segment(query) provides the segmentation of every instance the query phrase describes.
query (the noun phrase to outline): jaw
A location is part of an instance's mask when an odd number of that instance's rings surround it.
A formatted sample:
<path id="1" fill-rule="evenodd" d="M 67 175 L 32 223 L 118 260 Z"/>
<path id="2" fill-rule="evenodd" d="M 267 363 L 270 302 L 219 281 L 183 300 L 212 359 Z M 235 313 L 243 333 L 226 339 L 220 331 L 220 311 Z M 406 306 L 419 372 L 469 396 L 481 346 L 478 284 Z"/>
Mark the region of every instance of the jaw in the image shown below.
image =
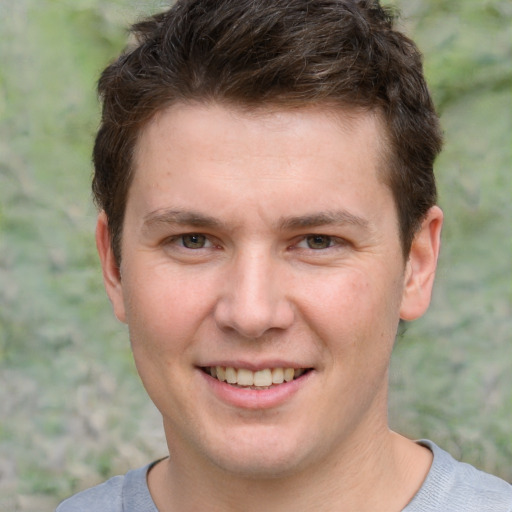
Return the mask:
<path id="1" fill-rule="evenodd" d="M 348 456 L 347 444 L 357 437 L 362 445 L 368 444 L 369 429 L 379 429 L 387 432 L 385 409 L 383 414 L 373 411 L 370 419 L 357 418 L 350 409 L 357 409 L 345 386 L 346 392 L 341 389 L 335 395 L 321 392 L 326 387 L 321 372 L 309 368 L 292 381 L 266 388 L 259 388 L 223 382 L 211 376 L 211 367 L 197 368 L 196 376 L 201 385 L 194 387 L 190 396 L 194 398 L 195 405 L 191 404 L 185 421 L 176 422 L 164 417 L 170 452 L 178 467 L 182 464 L 192 472 L 199 467 L 205 467 L 245 479 L 284 479 L 303 472 L 309 467 L 329 466 L 329 460 L 342 460 Z M 346 402 L 346 409 L 333 417 L 329 415 L 328 404 Z M 202 402 L 200 418 L 195 413 Z M 367 424 L 368 429 L 361 426 L 363 422 Z M 366 432 L 364 439 L 358 434 Z"/>

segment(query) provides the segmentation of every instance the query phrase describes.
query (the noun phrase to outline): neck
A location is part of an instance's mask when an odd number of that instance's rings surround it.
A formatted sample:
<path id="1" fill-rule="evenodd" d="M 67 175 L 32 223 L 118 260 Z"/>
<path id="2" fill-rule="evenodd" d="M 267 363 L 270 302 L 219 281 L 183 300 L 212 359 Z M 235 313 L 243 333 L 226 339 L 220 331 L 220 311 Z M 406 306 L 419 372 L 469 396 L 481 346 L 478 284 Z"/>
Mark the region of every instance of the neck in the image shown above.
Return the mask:
<path id="1" fill-rule="evenodd" d="M 208 510 L 212 512 L 330 512 L 334 510 L 368 512 L 373 510 L 396 512 L 404 508 L 421 486 L 428 472 L 432 459 L 431 453 L 426 449 L 390 431 L 386 428 L 381 429 L 370 438 L 353 439 L 348 443 L 349 449 L 342 449 L 324 459 L 314 467 L 309 466 L 292 474 L 269 478 L 244 477 L 221 469 L 211 464 L 200 463 L 189 456 L 171 451 L 171 457 L 156 466 L 149 476 L 148 481 L 151 493 L 160 512 Z"/>

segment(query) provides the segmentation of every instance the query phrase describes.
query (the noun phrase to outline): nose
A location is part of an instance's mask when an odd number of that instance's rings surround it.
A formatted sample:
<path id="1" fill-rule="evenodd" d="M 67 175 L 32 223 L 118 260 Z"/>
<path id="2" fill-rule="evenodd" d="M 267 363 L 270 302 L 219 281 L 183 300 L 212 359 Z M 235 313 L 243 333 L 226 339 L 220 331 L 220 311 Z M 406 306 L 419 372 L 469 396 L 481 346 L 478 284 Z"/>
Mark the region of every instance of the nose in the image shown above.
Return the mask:
<path id="1" fill-rule="evenodd" d="M 294 320 L 294 310 L 288 295 L 287 281 L 281 265 L 277 258 L 262 252 L 248 250 L 249 254 L 239 254 L 232 263 L 226 276 L 215 310 L 215 319 L 218 326 L 224 330 L 233 330 L 245 338 L 255 339 L 272 330 L 284 330 L 291 326 Z"/>

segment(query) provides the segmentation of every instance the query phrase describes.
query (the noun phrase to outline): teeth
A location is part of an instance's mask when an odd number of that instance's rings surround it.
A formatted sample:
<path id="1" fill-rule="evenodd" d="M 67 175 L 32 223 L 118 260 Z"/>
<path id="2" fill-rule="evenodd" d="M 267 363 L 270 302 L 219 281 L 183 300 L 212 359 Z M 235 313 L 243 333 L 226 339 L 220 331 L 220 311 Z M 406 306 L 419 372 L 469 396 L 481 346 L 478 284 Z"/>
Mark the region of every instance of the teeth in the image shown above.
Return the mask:
<path id="1" fill-rule="evenodd" d="M 207 368 L 208 374 L 222 382 L 227 382 L 238 386 L 267 388 L 273 385 L 281 384 L 284 382 L 289 382 L 305 373 L 306 369 L 282 368 L 265 369 L 254 372 L 250 370 L 242 368 L 238 369 L 231 367 L 216 366 Z"/>
<path id="2" fill-rule="evenodd" d="M 284 382 L 284 372 L 283 368 L 276 368 L 272 370 L 272 383 L 275 384 L 280 384 Z"/>
<path id="3" fill-rule="evenodd" d="M 253 386 L 254 384 L 254 372 L 251 371 L 246 369 L 239 369 L 238 372 L 237 384 L 243 386 Z"/>
<path id="4" fill-rule="evenodd" d="M 216 369 L 217 379 L 221 381 L 222 382 L 226 381 L 226 369 L 223 367 L 215 367 Z"/>
<path id="5" fill-rule="evenodd" d="M 231 367 L 227 367 L 226 370 L 226 379 L 228 383 L 233 384 L 237 384 L 238 375 L 237 374 L 237 370 Z"/>
<path id="6" fill-rule="evenodd" d="M 254 373 L 254 385 L 257 386 L 267 387 L 272 385 L 272 371 L 269 369 L 266 369 L 255 372 Z"/>

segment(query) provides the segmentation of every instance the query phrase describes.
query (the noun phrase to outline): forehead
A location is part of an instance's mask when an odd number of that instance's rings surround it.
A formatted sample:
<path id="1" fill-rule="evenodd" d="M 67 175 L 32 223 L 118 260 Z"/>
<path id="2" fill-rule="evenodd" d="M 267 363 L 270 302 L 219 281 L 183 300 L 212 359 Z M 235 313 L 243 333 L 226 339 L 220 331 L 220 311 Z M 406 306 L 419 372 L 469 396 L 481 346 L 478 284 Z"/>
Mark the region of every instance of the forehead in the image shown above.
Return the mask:
<path id="1" fill-rule="evenodd" d="M 289 143 L 308 142 L 302 146 L 303 151 L 318 149 L 314 146 L 320 141 L 314 136 L 319 132 L 324 140 L 323 147 L 328 143 L 341 144 L 340 137 L 347 139 L 357 140 L 361 149 L 366 149 L 376 156 L 376 164 L 380 173 L 385 164 L 385 154 L 387 131 L 380 111 L 374 111 L 353 107 L 343 107 L 329 103 L 298 107 L 284 107 L 279 105 L 243 106 L 213 102 L 189 102 L 174 104 L 168 108 L 158 111 L 140 132 L 135 152 L 135 168 L 139 168 L 142 161 L 150 157 L 157 147 L 163 150 L 172 145 L 178 146 L 180 150 L 202 149 L 206 146 L 212 146 L 212 156 L 219 149 L 218 144 L 222 140 L 224 149 L 228 150 L 234 145 L 236 152 L 247 139 L 258 149 L 258 153 L 263 157 L 262 150 L 274 151 L 273 136 L 287 134 Z M 285 137 L 281 137 L 279 144 L 283 144 Z M 269 134 L 268 140 L 264 140 L 265 133 Z"/>
<path id="2" fill-rule="evenodd" d="M 145 202 L 144 209 L 153 211 L 171 206 L 177 202 L 184 206 L 200 196 L 204 199 L 200 205 L 206 215 L 227 210 L 227 204 L 263 209 L 266 204 L 269 212 L 279 213 L 279 203 L 285 200 L 296 209 L 330 211 L 336 203 L 355 203 L 358 198 L 364 203 L 370 195 L 387 197 L 390 193 L 381 179 L 384 167 L 382 125 L 378 115 L 373 113 L 325 106 L 291 109 L 268 108 L 244 109 L 215 104 L 178 104 L 158 113 L 141 133 L 135 153 L 135 174 L 128 199 L 138 195 Z"/>

